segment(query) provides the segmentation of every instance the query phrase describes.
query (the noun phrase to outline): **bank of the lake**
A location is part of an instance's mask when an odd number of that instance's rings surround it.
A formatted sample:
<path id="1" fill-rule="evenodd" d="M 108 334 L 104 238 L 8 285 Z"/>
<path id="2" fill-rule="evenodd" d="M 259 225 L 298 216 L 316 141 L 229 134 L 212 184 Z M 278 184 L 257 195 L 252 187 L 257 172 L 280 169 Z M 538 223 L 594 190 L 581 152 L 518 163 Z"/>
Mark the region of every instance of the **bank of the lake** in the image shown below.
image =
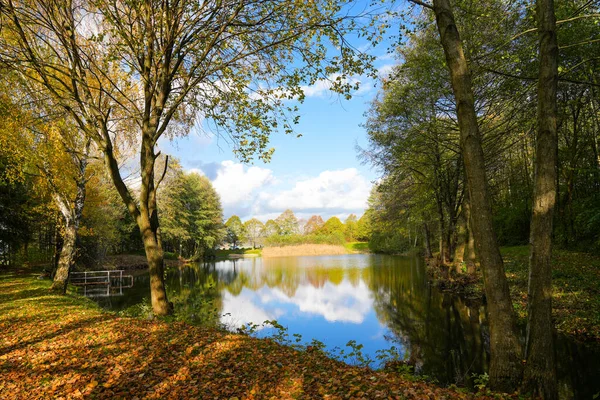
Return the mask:
<path id="1" fill-rule="evenodd" d="M 312 256 L 323 255 L 341 255 L 346 254 L 349 252 L 343 245 L 317 244 L 297 244 L 299 245 L 279 246 L 265 247 L 262 251 L 263 258 L 282 257 Z"/>
<path id="2" fill-rule="evenodd" d="M 600 256 L 594 254 L 555 249 L 553 253 L 553 318 L 557 331 L 574 337 L 578 340 L 600 342 Z M 500 248 L 502 253 L 514 308 L 520 324 L 525 325 L 527 316 L 527 299 L 529 264 L 529 246 L 516 246 Z M 482 279 L 481 274 L 477 274 L 474 279 L 468 279 L 464 276 L 452 277 L 445 279 L 436 273 L 437 283 L 451 291 L 459 292 L 464 296 L 473 299 L 481 299 L 483 295 Z"/>
<path id="3" fill-rule="evenodd" d="M 62 398 L 273 398 L 406 398 L 415 399 L 490 398 L 442 388 L 426 383 L 414 381 L 395 373 L 382 372 L 348 365 L 328 358 L 318 350 L 296 350 L 280 345 L 269 339 L 259 339 L 205 327 L 191 326 L 184 323 L 119 317 L 113 313 L 103 311 L 92 301 L 75 294 L 61 296 L 49 292 L 50 281 L 36 279 L 33 274 L 21 273 L 0 273 L 0 399 Z"/>

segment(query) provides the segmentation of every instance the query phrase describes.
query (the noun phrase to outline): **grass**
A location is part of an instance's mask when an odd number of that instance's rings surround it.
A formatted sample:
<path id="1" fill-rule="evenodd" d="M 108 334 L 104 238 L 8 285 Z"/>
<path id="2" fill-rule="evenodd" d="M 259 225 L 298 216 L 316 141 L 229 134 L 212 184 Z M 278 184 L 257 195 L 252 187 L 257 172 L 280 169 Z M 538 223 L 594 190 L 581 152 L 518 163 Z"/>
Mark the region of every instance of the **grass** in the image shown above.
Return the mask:
<path id="1" fill-rule="evenodd" d="M 600 341 L 600 256 L 591 254 L 561 250 L 555 250 L 553 254 L 553 317 L 557 330 L 584 340 L 593 340 Z M 514 307 L 521 322 L 524 322 L 527 316 L 527 297 L 529 246 L 518 246 L 501 248 Z"/>
<path id="2" fill-rule="evenodd" d="M 122 398 L 172 399 L 189 398 L 305 399 L 310 398 L 393 398 L 413 399 L 432 398 L 474 398 L 474 395 L 404 378 L 397 374 L 353 366 L 328 358 L 318 349 L 294 349 L 281 345 L 270 339 L 259 339 L 220 330 L 164 321 L 120 317 L 101 310 L 92 301 L 74 294 L 56 295 L 49 291 L 50 281 L 36 279 L 32 274 L 4 273 L 0 275 L 0 399 L 69 398 L 117 399 Z"/>
<path id="3" fill-rule="evenodd" d="M 344 247 L 350 252 L 365 253 L 370 251 L 368 242 L 348 242 L 344 244 Z"/>
<path id="4" fill-rule="evenodd" d="M 227 250 L 223 249 L 219 249 L 215 251 L 215 256 L 218 258 L 227 258 L 231 255 L 255 255 L 260 256 L 262 253 L 262 249 L 251 249 L 249 248 L 245 249 L 241 248 L 243 249 L 231 249 Z"/>

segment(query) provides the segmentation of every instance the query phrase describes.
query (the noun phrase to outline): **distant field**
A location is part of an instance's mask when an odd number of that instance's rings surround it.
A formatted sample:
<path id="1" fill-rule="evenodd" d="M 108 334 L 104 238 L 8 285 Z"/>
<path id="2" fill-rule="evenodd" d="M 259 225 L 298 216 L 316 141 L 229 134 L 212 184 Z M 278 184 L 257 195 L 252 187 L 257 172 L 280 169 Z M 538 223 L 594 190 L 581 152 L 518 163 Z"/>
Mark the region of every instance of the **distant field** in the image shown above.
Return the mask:
<path id="1" fill-rule="evenodd" d="M 262 251 L 262 257 L 265 258 L 275 257 L 294 256 L 330 255 L 346 254 L 350 252 L 343 246 L 339 245 L 315 244 L 302 244 L 304 245 L 299 245 L 279 247 L 265 247 Z"/>

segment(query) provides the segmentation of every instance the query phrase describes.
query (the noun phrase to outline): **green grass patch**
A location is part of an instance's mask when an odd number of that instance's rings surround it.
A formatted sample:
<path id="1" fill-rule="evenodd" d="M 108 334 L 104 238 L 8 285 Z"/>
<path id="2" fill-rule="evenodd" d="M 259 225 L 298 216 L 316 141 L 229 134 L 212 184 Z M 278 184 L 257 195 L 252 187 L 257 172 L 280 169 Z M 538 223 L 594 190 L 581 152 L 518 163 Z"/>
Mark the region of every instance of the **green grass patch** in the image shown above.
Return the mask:
<path id="1" fill-rule="evenodd" d="M 349 242 L 344 244 L 344 246 L 348 251 L 353 252 L 358 252 L 362 253 L 366 252 L 370 252 L 369 246 L 369 242 Z"/>
<path id="2" fill-rule="evenodd" d="M 242 248 L 240 249 L 227 249 L 229 250 L 221 249 L 215 250 L 215 256 L 218 258 L 225 258 L 229 256 L 230 255 L 256 255 L 260 256 L 262 253 L 262 249 Z"/>

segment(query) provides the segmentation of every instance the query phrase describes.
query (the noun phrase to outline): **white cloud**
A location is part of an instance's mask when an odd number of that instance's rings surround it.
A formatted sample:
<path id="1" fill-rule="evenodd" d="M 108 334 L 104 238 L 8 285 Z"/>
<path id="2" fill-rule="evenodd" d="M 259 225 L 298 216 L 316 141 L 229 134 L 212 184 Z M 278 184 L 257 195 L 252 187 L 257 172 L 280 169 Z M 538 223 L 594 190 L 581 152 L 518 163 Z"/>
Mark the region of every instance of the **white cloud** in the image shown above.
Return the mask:
<path id="1" fill-rule="evenodd" d="M 197 168 L 188 169 L 188 171 L 203 174 L 209 178 L 220 196 L 225 218 L 236 215 L 245 220 L 255 217 L 264 222 L 275 218 L 286 209 L 292 209 L 297 217 L 308 219 L 311 215 L 318 214 L 326 219 L 332 216 L 339 216 L 342 220 L 350 213 L 361 214 L 366 208 L 371 185 L 356 168 L 323 171 L 317 177 L 295 176 L 288 176 L 279 180 L 270 169 L 246 165 L 229 160 L 218 163 L 199 164 Z"/>
<path id="2" fill-rule="evenodd" d="M 251 323 L 258 324 L 257 331 L 265 328 L 261 325 L 264 321 L 273 320 L 279 317 L 284 312 L 280 310 L 276 310 L 272 313 L 265 310 L 256 305 L 252 301 L 252 295 L 243 289 L 239 296 L 234 296 L 227 291 L 223 291 L 223 305 L 221 323 L 230 328 L 239 328 L 243 325 L 247 325 Z"/>
<path id="3" fill-rule="evenodd" d="M 366 208 L 371 185 L 359 172 L 355 167 L 341 170 L 327 171 L 320 173 L 318 177 L 298 181 L 293 188 L 275 195 L 268 203 L 270 208 L 283 210 L 290 208 L 295 211 L 324 209 L 329 210 L 335 209 L 341 211 L 362 210 Z"/>
<path id="4" fill-rule="evenodd" d="M 396 65 L 397 64 L 387 64 L 378 68 L 378 74 L 380 78 L 387 78 L 393 70 Z"/>
<path id="5" fill-rule="evenodd" d="M 352 85 L 359 83 L 360 87 L 357 91 L 353 91 L 353 94 L 363 94 L 371 90 L 373 82 L 370 78 L 355 76 L 348 78 L 340 78 L 340 74 L 331 74 L 325 79 L 319 79 L 314 84 L 301 86 L 301 88 L 307 98 L 310 97 L 323 97 L 327 93 L 333 93 L 329 92 L 335 81 L 340 80 L 342 84 L 348 83 Z"/>
<path id="6" fill-rule="evenodd" d="M 372 306 L 372 299 L 368 288 L 362 280 L 356 287 L 345 280 L 338 285 L 328 282 L 322 287 L 315 287 L 309 284 L 299 286 L 293 297 L 289 297 L 279 289 L 262 289 L 259 293 L 262 303 L 267 304 L 274 301 L 284 303 L 290 303 L 296 305 L 300 312 L 319 315 L 329 322 L 348 322 L 358 324 L 362 323 Z"/>
<path id="7" fill-rule="evenodd" d="M 215 178 L 212 183 L 221 198 L 221 202 L 225 208 L 230 207 L 243 205 L 247 206 L 251 205 L 257 195 L 256 189 L 264 187 L 274 183 L 274 178 L 271 170 L 254 166 L 248 167 L 242 164 L 228 160 L 222 162 Z"/>

